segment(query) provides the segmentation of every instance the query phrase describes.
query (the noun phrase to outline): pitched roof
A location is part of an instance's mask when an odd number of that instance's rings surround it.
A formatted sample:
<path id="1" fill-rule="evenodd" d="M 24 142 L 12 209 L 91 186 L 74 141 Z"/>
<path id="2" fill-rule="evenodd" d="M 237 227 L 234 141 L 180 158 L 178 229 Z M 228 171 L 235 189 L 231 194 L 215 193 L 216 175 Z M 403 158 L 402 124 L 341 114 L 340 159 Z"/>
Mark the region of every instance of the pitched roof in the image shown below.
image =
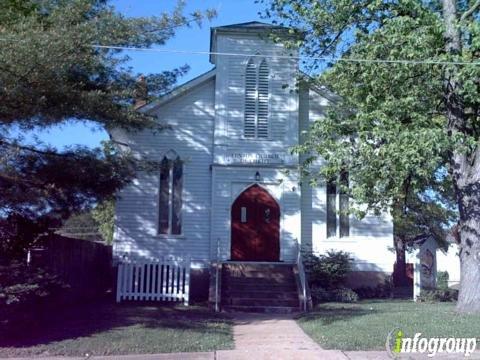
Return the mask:
<path id="1" fill-rule="evenodd" d="M 168 102 L 174 98 L 185 93 L 187 91 L 205 82 L 215 76 L 216 72 L 215 67 L 213 69 L 175 88 L 170 92 L 147 104 L 139 108 L 138 111 L 147 113 L 159 106 Z M 213 39 L 217 31 L 234 32 L 260 32 L 272 30 L 275 31 L 288 32 L 289 28 L 277 25 L 255 21 L 233 24 L 216 27 L 211 27 L 211 34 L 210 51 L 214 51 L 212 47 Z"/>
<path id="2" fill-rule="evenodd" d="M 308 89 L 312 90 L 325 99 L 332 103 L 338 103 L 342 98 L 338 95 L 325 86 L 320 84 L 316 84 L 316 83 L 312 81 L 314 79 L 310 75 L 300 70 L 300 75 L 303 79 L 304 80 L 304 84 L 308 84 Z"/>
<path id="3" fill-rule="evenodd" d="M 185 83 L 174 88 L 174 89 L 155 100 L 139 108 L 138 111 L 145 113 L 148 113 L 159 106 L 162 105 L 194 88 L 204 83 L 212 78 L 216 75 L 216 68 L 214 68 L 196 77 Z"/>
<path id="4" fill-rule="evenodd" d="M 260 22 L 258 21 L 252 21 L 250 22 L 240 23 L 221 26 L 215 27 L 211 27 L 210 32 L 210 52 L 215 53 L 216 51 L 216 37 L 218 32 L 227 33 L 263 33 L 274 32 L 290 36 L 290 28 L 274 24 Z M 215 55 L 211 53 L 209 59 L 211 63 L 215 64 Z"/>
<path id="5" fill-rule="evenodd" d="M 233 29 L 237 28 L 242 29 L 283 29 L 288 30 L 288 28 L 281 26 L 273 24 L 260 22 L 256 21 L 249 21 L 251 22 L 240 23 L 221 26 L 217 27 L 213 27 L 212 29 Z"/>

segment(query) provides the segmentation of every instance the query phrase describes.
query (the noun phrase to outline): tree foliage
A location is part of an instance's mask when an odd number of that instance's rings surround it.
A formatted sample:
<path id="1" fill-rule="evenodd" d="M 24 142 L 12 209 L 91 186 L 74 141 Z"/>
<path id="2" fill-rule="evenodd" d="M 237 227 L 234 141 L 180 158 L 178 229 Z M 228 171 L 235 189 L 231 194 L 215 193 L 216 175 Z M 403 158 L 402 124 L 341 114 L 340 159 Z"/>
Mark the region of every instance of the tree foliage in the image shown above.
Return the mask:
<path id="1" fill-rule="evenodd" d="M 383 210 L 390 207 L 393 199 L 401 200 L 407 185 L 414 189 L 417 184 L 430 184 L 436 172 L 445 162 L 445 152 L 453 144 L 444 132 L 445 119 L 440 113 L 443 80 L 441 66 L 427 65 L 340 61 L 312 81 L 327 87 L 341 97 L 325 118 L 315 122 L 304 145 L 298 149 L 322 157 L 326 162 L 319 175 L 327 178 L 336 176 L 342 169 L 347 168 L 353 185 L 351 190 L 354 199 L 363 204 L 368 203 L 371 209 Z M 442 20 L 429 8 L 425 8 L 417 1 L 384 2 L 379 1 L 277 1 L 272 3 L 272 10 L 295 26 L 305 30 L 304 51 L 307 56 L 331 56 L 371 60 L 427 60 L 436 59 L 443 51 Z M 321 65 L 318 61 L 309 61 L 310 71 Z"/>
<path id="2" fill-rule="evenodd" d="M 291 45 L 301 46 L 305 55 L 318 58 L 306 60 L 305 66 L 313 75 L 317 69 L 327 69 L 322 74 L 311 80 L 319 86 L 325 86 L 340 97 L 324 118 L 315 120 L 304 145 L 296 150 L 325 159 L 325 164 L 318 176 L 330 178 L 347 169 L 351 180 L 351 195 L 361 213 L 367 204 L 368 210 L 379 211 L 394 208 L 409 201 L 409 193 L 416 197 L 415 202 L 432 191 L 432 185 L 437 183 L 439 174 L 445 173 L 453 190 L 455 205 L 459 212 L 459 236 L 462 264 L 462 284 L 458 309 L 464 311 L 480 311 L 480 272 L 477 256 L 480 252 L 480 148 L 479 144 L 480 78 L 480 66 L 453 64 L 461 62 L 471 63 L 478 60 L 480 52 L 480 2 L 447 0 L 438 1 L 404 0 L 389 1 L 373 0 L 273 0 L 264 2 L 268 5 L 265 15 L 274 17 L 282 24 L 298 28 L 306 37 Z M 318 57 L 333 58 L 330 63 L 321 62 Z"/>
<path id="3" fill-rule="evenodd" d="M 446 249 L 452 239 L 452 229 L 458 221 L 458 211 L 456 207 L 456 201 L 450 177 L 443 172 L 443 174 L 437 174 L 431 183 L 422 185 L 415 188 L 406 187 L 401 195 L 402 202 L 397 202 L 392 206 L 390 210 L 393 216 L 395 237 L 399 237 L 406 246 L 413 245 L 414 242 L 428 237 L 432 237 L 436 240 L 438 245 Z"/>
<path id="4" fill-rule="evenodd" d="M 99 232 L 106 243 L 112 244 L 113 240 L 114 224 L 115 216 L 114 218 L 115 210 L 115 201 L 112 199 L 108 199 L 103 202 L 99 204 L 93 209 L 91 213 L 93 218 L 97 223 Z"/>
<path id="5" fill-rule="evenodd" d="M 61 228 L 56 231 L 63 236 L 72 238 L 96 241 L 103 241 L 110 245 L 114 242 L 113 241 L 115 206 L 115 198 L 113 197 L 104 200 L 98 204 L 91 210 L 73 214 L 64 222 Z"/>
<path id="6" fill-rule="evenodd" d="M 58 234 L 65 237 L 79 239 L 97 241 L 101 241 L 102 239 L 100 232 L 99 234 L 98 224 L 93 217 L 91 213 L 93 211 L 85 211 L 87 212 L 78 213 L 72 215 L 63 223 L 61 228 L 57 230 Z"/>
<path id="7" fill-rule="evenodd" d="M 165 44 L 174 34 L 178 27 L 198 23 L 215 14 L 210 11 L 185 14 L 182 1 L 172 12 L 148 17 L 126 17 L 116 11 L 106 0 L 8 0 L 0 2 L 0 194 L 0 223 L 3 245 L 7 243 L 5 234 L 10 234 L 9 239 L 19 236 L 18 222 L 31 223 L 37 234 L 40 227 L 46 231 L 52 226 L 46 223 L 64 220 L 75 212 L 81 212 L 110 197 L 131 179 L 139 165 L 125 154 L 118 153 L 112 144 L 106 144 L 104 149 L 90 149 L 73 145 L 61 151 L 34 139 L 27 141 L 23 133 L 36 131 L 67 123 L 88 121 L 103 129 L 120 128 L 135 130 L 147 128 L 160 129 L 153 118 L 135 110 L 133 104 L 139 94 L 138 77 L 127 65 L 129 58 L 117 49 L 101 48 L 94 45 L 105 45 L 129 47 L 146 47 Z M 156 96 L 170 90 L 180 76 L 188 70 L 188 65 L 143 76 L 149 96 Z"/>

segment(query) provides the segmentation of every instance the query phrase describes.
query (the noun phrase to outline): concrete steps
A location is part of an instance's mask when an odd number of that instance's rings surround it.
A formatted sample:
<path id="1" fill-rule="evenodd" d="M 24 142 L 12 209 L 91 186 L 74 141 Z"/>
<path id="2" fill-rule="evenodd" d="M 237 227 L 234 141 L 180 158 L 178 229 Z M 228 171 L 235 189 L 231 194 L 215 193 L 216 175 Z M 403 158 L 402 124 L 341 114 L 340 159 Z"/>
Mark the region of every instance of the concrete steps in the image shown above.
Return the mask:
<path id="1" fill-rule="evenodd" d="M 299 311 L 299 300 L 297 286 L 292 264 L 229 263 L 223 264 L 222 271 L 222 309 L 228 311 L 254 312 L 271 313 L 291 313 Z"/>
<path id="2" fill-rule="evenodd" d="M 273 302 L 274 306 L 286 307 L 298 307 L 298 299 L 289 300 L 281 299 L 261 298 L 251 297 L 245 298 L 239 298 L 231 297 L 226 301 L 225 305 L 244 306 L 271 306 Z"/>
<path id="3" fill-rule="evenodd" d="M 229 312 L 240 312 L 257 313 L 280 314 L 290 314 L 294 313 L 299 312 L 299 307 L 281 306 L 237 306 L 227 305 L 222 307 L 223 310 Z"/>
<path id="4" fill-rule="evenodd" d="M 288 300 L 298 300 L 298 295 L 296 291 L 280 292 L 268 290 L 262 290 L 257 291 L 257 298 L 271 299 Z M 250 298 L 250 293 L 237 290 L 230 290 L 229 295 L 233 298 Z"/>

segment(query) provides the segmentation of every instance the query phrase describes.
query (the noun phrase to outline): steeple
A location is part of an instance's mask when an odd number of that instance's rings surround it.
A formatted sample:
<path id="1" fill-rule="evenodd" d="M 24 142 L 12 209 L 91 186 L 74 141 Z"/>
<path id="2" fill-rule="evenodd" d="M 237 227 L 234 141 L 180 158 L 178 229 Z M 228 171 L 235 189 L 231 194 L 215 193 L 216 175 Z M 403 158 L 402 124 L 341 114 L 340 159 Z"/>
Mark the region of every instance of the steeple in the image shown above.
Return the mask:
<path id="1" fill-rule="evenodd" d="M 273 24 L 266 23 L 255 21 L 248 22 L 228 25 L 216 27 L 211 27 L 210 46 L 210 52 L 217 52 L 218 47 L 217 44 L 218 38 L 216 37 L 220 34 L 251 34 L 255 33 L 262 34 L 267 34 L 270 32 L 274 32 L 278 34 L 283 34 L 287 37 L 290 33 L 290 28 L 285 27 Z M 216 63 L 216 59 L 215 55 L 210 55 L 210 62 L 214 64 Z"/>

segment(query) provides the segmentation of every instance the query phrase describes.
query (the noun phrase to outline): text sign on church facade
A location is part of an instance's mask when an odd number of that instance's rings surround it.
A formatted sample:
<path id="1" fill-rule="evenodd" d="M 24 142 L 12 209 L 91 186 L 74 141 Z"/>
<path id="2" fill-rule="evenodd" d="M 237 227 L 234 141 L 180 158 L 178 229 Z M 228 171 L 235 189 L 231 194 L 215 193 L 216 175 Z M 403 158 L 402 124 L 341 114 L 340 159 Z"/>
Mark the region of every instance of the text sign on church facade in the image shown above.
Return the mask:
<path id="1" fill-rule="evenodd" d="M 274 164 L 285 164 L 285 154 L 273 153 L 243 153 L 239 152 L 237 153 L 227 153 L 225 156 L 225 162 L 228 164 L 247 164 L 256 165 L 261 164 L 265 165 Z"/>

